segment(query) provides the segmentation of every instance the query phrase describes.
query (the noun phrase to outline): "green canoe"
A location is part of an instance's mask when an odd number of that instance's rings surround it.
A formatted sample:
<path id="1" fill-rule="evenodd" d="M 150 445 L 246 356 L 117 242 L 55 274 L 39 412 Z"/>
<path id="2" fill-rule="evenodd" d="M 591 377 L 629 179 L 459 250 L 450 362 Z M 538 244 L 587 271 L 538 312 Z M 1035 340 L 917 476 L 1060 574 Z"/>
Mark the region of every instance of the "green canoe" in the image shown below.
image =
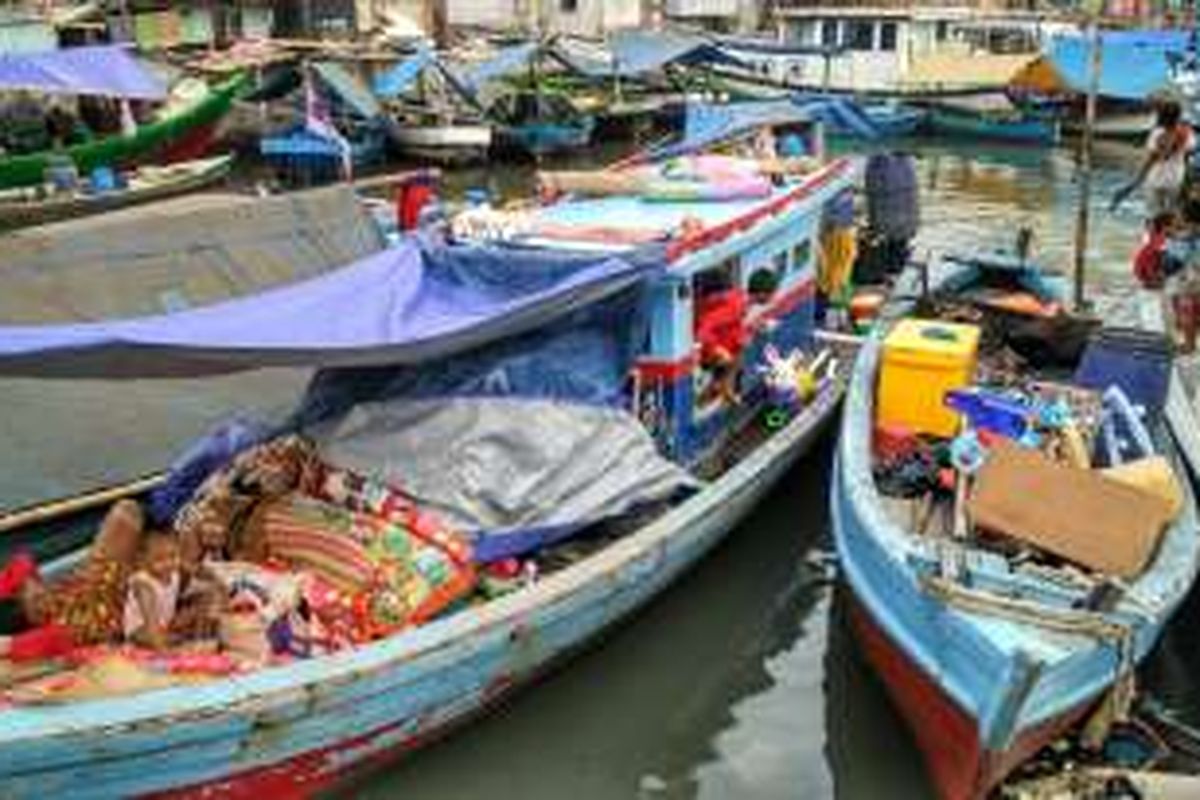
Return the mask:
<path id="1" fill-rule="evenodd" d="M 192 133 L 217 122 L 228 112 L 234 99 L 246 81 L 245 74 L 240 74 L 220 84 L 193 105 L 152 123 L 141 126 L 134 136 L 112 136 L 68 147 L 64 152 L 71 157 L 81 174 L 87 174 L 97 167 L 129 164 L 183 139 Z M 0 159 L 0 189 L 42 184 L 48 159 L 55 154 L 51 151 L 42 151 Z"/>

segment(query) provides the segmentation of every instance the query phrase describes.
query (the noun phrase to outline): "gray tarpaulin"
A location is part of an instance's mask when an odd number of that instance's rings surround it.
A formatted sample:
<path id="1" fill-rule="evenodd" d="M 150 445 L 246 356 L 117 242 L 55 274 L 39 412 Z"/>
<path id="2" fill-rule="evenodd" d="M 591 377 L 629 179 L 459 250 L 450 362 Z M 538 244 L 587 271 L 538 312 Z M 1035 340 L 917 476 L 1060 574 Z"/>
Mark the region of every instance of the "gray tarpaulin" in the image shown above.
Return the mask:
<path id="1" fill-rule="evenodd" d="M 689 473 L 660 455 L 647 432 L 632 415 L 620 409 L 511 398 L 446 398 L 429 401 L 404 400 L 361 405 L 337 422 L 313 432 L 327 461 L 396 484 L 419 502 L 465 530 L 477 534 L 476 557 L 486 561 L 528 551 L 581 530 L 588 525 L 699 486 Z"/>
<path id="2" fill-rule="evenodd" d="M 315 276 L 382 250 L 385 241 L 349 187 L 339 186 L 264 198 L 227 194 L 195 195 L 91 217 L 7 233 L 0 251 L 0 322 L 7 324 L 97 320 L 158 314 L 207 305 Z"/>

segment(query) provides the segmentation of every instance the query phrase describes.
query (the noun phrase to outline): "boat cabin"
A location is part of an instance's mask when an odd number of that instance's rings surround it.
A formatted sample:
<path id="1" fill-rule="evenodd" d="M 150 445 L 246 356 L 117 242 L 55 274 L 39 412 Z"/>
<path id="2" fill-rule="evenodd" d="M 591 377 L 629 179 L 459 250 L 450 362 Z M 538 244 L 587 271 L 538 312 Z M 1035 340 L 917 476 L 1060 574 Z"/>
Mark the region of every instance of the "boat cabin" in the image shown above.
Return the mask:
<path id="1" fill-rule="evenodd" d="M 763 83 L 809 89 L 827 89 L 841 92 L 918 95 L 1001 89 L 1014 71 L 1037 55 L 1041 36 L 1036 23 L 1017 18 L 979 18 L 965 7 L 842 7 L 826 4 L 779 9 L 776 41 L 731 41 L 726 48 L 749 66 L 744 72 Z"/>
<path id="2" fill-rule="evenodd" d="M 570 195 L 522 214 L 514 240 L 525 246 L 630 257 L 654 248 L 664 248 L 669 266 L 652 283 L 645 341 L 631 377 L 632 405 L 665 452 L 681 462 L 697 461 L 722 444 L 742 420 L 758 408 L 764 394 L 763 353 L 770 344 L 782 353 L 810 347 L 816 311 L 816 279 L 819 238 L 828 207 L 846 200 L 855 178 L 851 162 L 842 158 L 823 165 L 810 158 L 807 172 L 775 176 L 763 192 L 739 196 L 738 177 L 721 172 L 738 168 L 735 157 L 707 154 L 682 156 L 613 172 L 590 173 L 594 180 L 634 181 L 636 176 L 670 174 L 672 170 L 706 172 L 709 183 L 645 179 L 644 191 L 589 192 L 590 196 Z M 777 142 L 789 138 L 806 152 L 822 152 L 819 122 L 766 125 Z M 729 351 L 715 361 L 709 357 L 707 336 L 730 337 Z M 750 136 L 763 134 L 760 128 L 747 131 Z M 711 331 L 728 324 L 725 333 Z"/>

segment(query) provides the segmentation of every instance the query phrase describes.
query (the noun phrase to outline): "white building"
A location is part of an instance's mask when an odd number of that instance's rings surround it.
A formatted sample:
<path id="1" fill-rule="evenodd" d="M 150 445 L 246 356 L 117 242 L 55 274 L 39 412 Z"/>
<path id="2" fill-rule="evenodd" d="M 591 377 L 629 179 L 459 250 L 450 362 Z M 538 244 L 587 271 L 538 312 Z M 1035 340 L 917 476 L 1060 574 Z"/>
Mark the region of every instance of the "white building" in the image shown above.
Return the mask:
<path id="1" fill-rule="evenodd" d="M 757 29 L 760 21 L 760 11 L 765 4 L 759 0 L 663 0 L 662 7 L 666 18 L 671 21 L 723 32 L 749 32 Z"/>
<path id="2" fill-rule="evenodd" d="M 598 37 L 612 30 L 639 27 L 643 21 L 642 0 L 446 0 L 448 20 L 451 25 L 478 27 L 499 30 L 513 29 L 530 30 L 536 28 L 544 32 Z"/>

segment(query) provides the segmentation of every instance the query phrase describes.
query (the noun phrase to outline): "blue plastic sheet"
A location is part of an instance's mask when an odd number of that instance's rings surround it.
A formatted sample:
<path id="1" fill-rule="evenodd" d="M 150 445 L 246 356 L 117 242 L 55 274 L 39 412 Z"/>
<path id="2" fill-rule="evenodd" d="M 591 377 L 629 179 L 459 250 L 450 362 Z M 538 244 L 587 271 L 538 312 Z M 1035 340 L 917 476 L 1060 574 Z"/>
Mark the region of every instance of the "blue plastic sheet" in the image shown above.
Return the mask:
<path id="1" fill-rule="evenodd" d="M 107 96 L 134 99 L 161 100 L 167 96 L 167 83 L 149 72 L 122 46 L 107 45 L 82 47 L 34 53 L 0 53 L 0 90 L 25 90 L 46 93 Z"/>
<path id="2" fill-rule="evenodd" d="M 538 329 L 640 283 L 661 261 L 571 256 L 477 247 L 427 248 L 410 241 L 314 279 L 219 304 L 166 315 L 123 320 L 44 326 L 0 326 L 0 373 L 50 377 L 154 377 L 207 374 L 267 366 L 349 366 L 417 364 L 445 358 L 484 344 Z"/>
<path id="3" fill-rule="evenodd" d="M 1188 45 L 1190 33 L 1183 31 L 1108 31 L 1101 34 L 1102 51 L 1099 96 L 1117 99 L 1143 101 L 1151 94 L 1168 88 L 1170 55 L 1182 53 Z M 1090 81 L 1090 49 L 1088 39 L 1081 35 L 1064 35 L 1052 39 L 1045 54 L 1068 88 L 1077 93 L 1087 93 Z"/>
<path id="4" fill-rule="evenodd" d="M 373 90 L 378 97 L 389 98 L 398 96 L 410 87 L 420 75 L 433 61 L 433 53 L 426 47 L 422 47 L 416 54 L 401 62 L 377 77 L 373 84 Z"/>

